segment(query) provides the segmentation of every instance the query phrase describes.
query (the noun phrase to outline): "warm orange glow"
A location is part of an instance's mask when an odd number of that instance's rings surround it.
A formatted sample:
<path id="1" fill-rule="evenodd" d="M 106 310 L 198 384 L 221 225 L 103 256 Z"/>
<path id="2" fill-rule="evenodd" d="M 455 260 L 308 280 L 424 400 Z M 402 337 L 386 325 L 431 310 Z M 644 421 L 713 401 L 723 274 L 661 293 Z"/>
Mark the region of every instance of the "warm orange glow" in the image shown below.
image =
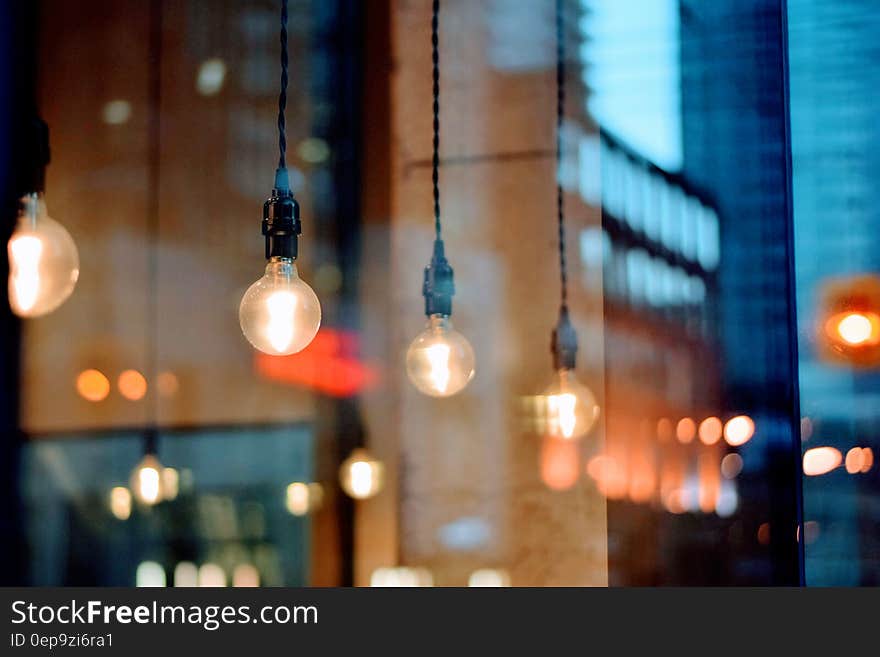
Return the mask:
<path id="1" fill-rule="evenodd" d="M 146 380 L 142 374 L 136 370 L 125 370 L 120 375 L 117 382 L 119 390 L 123 397 L 131 401 L 137 401 L 141 399 L 145 396 L 147 389 L 147 384 Z"/>
<path id="2" fill-rule="evenodd" d="M 701 422 L 699 428 L 699 437 L 702 442 L 707 445 L 712 445 L 716 443 L 721 439 L 723 426 L 721 420 L 716 417 L 709 417 Z"/>
<path id="3" fill-rule="evenodd" d="M 701 454 L 698 461 L 698 500 L 699 508 L 705 513 L 709 513 L 715 510 L 720 491 L 721 480 L 719 464 L 717 458 L 717 452 L 714 452 Z"/>
<path id="4" fill-rule="evenodd" d="M 812 476 L 816 476 L 828 473 L 840 466 L 843 460 L 841 452 L 833 447 L 824 446 L 809 449 L 804 453 L 803 460 L 803 470 L 805 475 Z"/>
<path id="5" fill-rule="evenodd" d="M 847 453 L 845 459 L 845 469 L 850 474 L 855 474 L 861 471 L 863 464 L 863 458 L 862 449 L 859 447 L 852 447 Z"/>
<path id="6" fill-rule="evenodd" d="M 657 435 L 660 442 L 667 442 L 671 440 L 673 436 L 673 426 L 671 421 L 667 418 L 661 418 L 657 424 Z"/>
<path id="7" fill-rule="evenodd" d="M 870 447 L 862 448 L 862 455 L 863 459 L 861 472 L 864 473 L 868 472 L 872 467 L 874 463 L 874 457 L 872 449 Z"/>
<path id="8" fill-rule="evenodd" d="M 669 491 L 665 496 L 663 500 L 664 506 L 670 513 L 677 514 L 683 514 L 687 509 L 685 489 L 677 488 Z"/>
<path id="9" fill-rule="evenodd" d="M 637 449 L 630 451 L 628 485 L 628 495 L 631 501 L 638 503 L 647 503 L 653 498 L 657 485 L 657 476 L 653 459 L 653 455 L 649 450 L 643 449 L 644 445 L 636 445 Z"/>
<path id="10" fill-rule="evenodd" d="M 92 402 L 98 402 L 104 400 L 108 395 L 110 391 L 110 383 L 106 376 L 98 370 L 94 369 L 89 369 L 81 372 L 78 376 L 76 382 L 76 387 L 79 394 L 85 399 Z"/>
<path id="11" fill-rule="evenodd" d="M 176 375 L 172 372 L 168 372 L 166 371 L 159 374 L 157 378 L 156 385 L 160 395 L 164 397 L 172 397 L 179 391 L 179 381 Z"/>
<path id="12" fill-rule="evenodd" d="M 577 482 L 580 473 L 578 444 L 573 441 L 549 437 L 545 437 L 542 443 L 540 469 L 541 479 L 548 488 L 559 491 L 570 489 Z"/>
<path id="13" fill-rule="evenodd" d="M 833 315 L 826 323 L 826 332 L 832 340 L 847 346 L 856 347 L 880 344 L 880 316 L 873 312 L 864 312 L 848 311 Z"/>
<path id="14" fill-rule="evenodd" d="M 770 524 L 765 522 L 760 525 L 757 532 L 757 538 L 758 542 L 762 545 L 769 545 L 770 541 Z"/>
<path id="15" fill-rule="evenodd" d="M 722 458 L 721 465 L 721 474 L 727 479 L 733 479 L 742 471 L 743 465 L 742 457 L 736 453 L 729 453 Z"/>
<path id="16" fill-rule="evenodd" d="M 732 446 L 739 446 L 744 444 L 752 438 L 755 432 L 755 423 L 748 415 L 739 415 L 728 420 L 724 427 L 724 437 L 727 443 Z"/>
<path id="17" fill-rule="evenodd" d="M 308 346 L 298 353 L 286 356 L 274 356 L 255 351 L 255 366 L 258 374 L 267 379 L 290 385 L 300 385 L 336 397 L 349 397 L 375 385 L 379 375 L 375 368 L 358 360 L 359 340 L 355 333 L 322 328 Z"/>
<path id="18" fill-rule="evenodd" d="M 610 499 L 620 499 L 626 496 L 628 491 L 628 483 L 625 470 L 615 458 L 607 455 L 599 455 L 592 458 L 587 465 L 587 473 L 596 483 L 597 488 L 601 494 Z"/>
<path id="19" fill-rule="evenodd" d="M 689 443 L 693 441 L 696 435 L 696 425 L 693 419 L 686 417 L 679 421 L 676 427 L 676 436 L 681 443 Z"/>

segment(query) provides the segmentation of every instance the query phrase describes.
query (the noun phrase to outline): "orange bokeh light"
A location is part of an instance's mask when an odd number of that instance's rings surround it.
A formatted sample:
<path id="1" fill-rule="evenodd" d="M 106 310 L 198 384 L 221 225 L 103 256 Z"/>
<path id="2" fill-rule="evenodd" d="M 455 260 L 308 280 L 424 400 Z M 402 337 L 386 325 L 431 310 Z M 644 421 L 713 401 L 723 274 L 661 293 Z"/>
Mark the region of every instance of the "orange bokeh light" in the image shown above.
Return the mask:
<path id="1" fill-rule="evenodd" d="M 679 441 L 686 444 L 692 442 L 695 438 L 697 429 L 694 420 L 688 417 L 685 417 L 678 421 L 676 428 L 676 435 Z"/>
<path id="2" fill-rule="evenodd" d="M 124 371 L 119 375 L 117 383 L 121 395 L 131 401 L 137 401 L 141 399 L 145 396 L 147 389 L 147 384 L 146 380 L 142 374 L 136 370 L 129 369 Z"/>
<path id="3" fill-rule="evenodd" d="M 724 437 L 727 443 L 732 446 L 739 446 L 744 444 L 752 438 L 755 432 L 755 423 L 748 415 L 739 415 L 728 420 L 724 427 Z"/>
<path id="4" fill-rule="evenodd" d="M 543 440 L 541 451 L 540 470 L 541 478 L 545 485 L 552 490 L 561 491 L 569 489 L 577 482 L 580 472 L 578 444 L 573 441 L 547 437 Z"/>
<path id="5" fill-rule="evenodd" d="M 98 402 L 104 400 L 108 395 L 110 391 L 110 383 L 106 376 L 98 370 L 94 369 L 88 369 L 81 372 L 76 379 L 76 388 L 81 397 L 92 402 Z"/>
<path id="6" fill-rule="evenodd" d="M 832 447 L 824 446 L 808 449 L 803 456 L 803 470 L 805 475 L 812 476 L 822 475 L 832 471 L 842 464 L 843 457 L 840 451 Z"/>
<path id="7" fill-rule="evenodd" d="M 862 449 L 859 447 L 852 447 L 847 453 L 845 459 L 845 470 L 850 474 L 860 473 L 863 465 L 863 458 Z"/>
<path id="8" fill-rule="evenodd" d="M 872 450 L 869 446 L 862 449 L 862 464 L 861 473 L 867 473 L 871 469 L 874 463 L 874 455 Z"/>
<path id="9" fill-rule="evenodd" d="M 661 418 L 657 424 L 657 431 L 658 439 L 662 442 L 667 442 L 671 440 L 674 433 L 672 423 L 668 418 Z"/>
<path id="10" fill-rule="evenodd" d="M 712 445 L 716 443 L 721 439 L 723 426 L 721 420 L 716 417 L 710 417 L 705 419 L 700 423 L 699 430 L 699 437 L 702 442 L 707 445 Z"/>
<path id="11" fill-rule="evenodd" d="M 826 323 L 826 334 L 834 341 L 849 347 L 873 346 L 880 343 L 880 316 L 873 312 L 851 311 L 834 314 Z"/>

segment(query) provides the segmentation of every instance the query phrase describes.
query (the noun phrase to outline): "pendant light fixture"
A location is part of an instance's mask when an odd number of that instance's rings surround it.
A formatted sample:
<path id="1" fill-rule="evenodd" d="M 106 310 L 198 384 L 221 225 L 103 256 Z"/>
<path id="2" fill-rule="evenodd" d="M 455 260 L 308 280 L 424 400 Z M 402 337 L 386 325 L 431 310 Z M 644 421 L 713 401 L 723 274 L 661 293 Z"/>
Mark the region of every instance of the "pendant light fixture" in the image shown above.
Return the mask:
<path id="1" fill-rule="evenodd" d="M 166 470 L 158 460 L 158 396 L 155 383 L 158 377 L 158 261 L 159 237 L 159 184 L 161 141 L 161 76 L 162 54 L 162 0 L 151 0 L 150 12 L 150 96 L 148 182 L 149 194 L 147 222 L 148 247 L 147 252 L 147 293 L 145 335 L 146 373 L 147 389 L 143 399 L 146 406 L 143 445 L 144 456 L 131 472 L 130 483 L 132 494 L 136 501 L 147 506 L 152 506 L 166 499 Z"/>
<path id="2" fill-rule="evenodd" d="M 79 276 L 79 258 L 76 246 L 68 231 L 59 223 L 48 216 L 44 197 L 45 169 L 50 160 L 48 126 L 35 116 L 28 129 L 28 151 L 23 158 L 26 169 L 25 194 L 20 200 L 17 221 L 7 247 L 9 262 L 8 291 L 10 307 L 17 316 L 31 318 L 48 314 L 57 308 L 72 294 Z"/>
<path id="3" fill-rule="evenodd" d="M 432 171 L 435 236 L 432 259 L 424 271 L 423 294 L 425 301 L 425 313 L 428 319 L 425 329 L 411 342 L 406 355 L 406 364 L 408 376 L 415 387 L 425 394 L 436 397 L 448 397 L 462 390 L 474 376 L 475 357 L 470 344 L 461 334 L 454 329 L 450 320 L 454 291 L 453 270 L 446 259 L 441 229 L 439 183 L 439 0 L 433 0 L 432 11 L 433 113 L 433 148 Z"/>
<path id="4" fill-rule="evenodd" d="M 544 433 L 551 437 L 569 440 L 580 438 L 590 431 L 598 418 L 599 408 L 592 392 L 575 377 L 576 356 L 578 347 L 577 335 L 569 316 L 567 292 L 567 272 L 564 209 L 564 194 L 561 183 L 562 143 L 562 133 L 565 99 L 565 38 L 563 4 L 565 0 L 556 0 L 557 76 L 556 155 L 557 221 L 561 295 L 558 320 L 551 339 L 554 374 L 553 381 L 543 396 Z"/>
<path id="5" fill-rule="evenodd" d="M 288 16 L 288 0 L 281 0 L 281 27 L 280 32 L 281 54 L 281 82 L 278 107 L 279 159 L 271 196 L 263 205 L 262 233 L 265 238 L 265 255 L 267 262 L 264 276 L 249 287 L 242 299 L 239 312 L 240 326 L 245 337 L 257 349 L 270 355 L 285 355 L 299 352 L 311 343 L 319 328 L 321 320 L 320 302 L 311 287 L 299 278 L 295 262 L 298 255 L 298 237 L 301 233 L 300 208 L 291 191 L 286 163 L 286 137 L 285 114 L 288 80 L 287 20 Z"/>

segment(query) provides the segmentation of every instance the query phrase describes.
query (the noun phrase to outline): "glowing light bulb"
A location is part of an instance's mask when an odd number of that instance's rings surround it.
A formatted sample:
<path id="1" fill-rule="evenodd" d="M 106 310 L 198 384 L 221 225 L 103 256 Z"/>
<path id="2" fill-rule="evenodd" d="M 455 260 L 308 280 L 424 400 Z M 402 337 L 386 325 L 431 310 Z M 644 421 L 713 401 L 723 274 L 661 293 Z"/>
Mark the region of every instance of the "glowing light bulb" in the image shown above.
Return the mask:
<path id="1" fill-rule="evenodd" d="M 248 289 L 242 299 L 239 313 L 242 332 L 251 344 L 257 349 L 270 355 L 286 355 L 296 353 L 308 346 L 317 333 L 321 320 L 321 310 L 320 303 L 312 288 L 299 278 L 296 265 L 290 258 L 272 258 L 267 265 L 265 275 Z"/>
<path id="2" fill-rule="evenodd" d="M 582 437 L 591 430 L 599 416 L 599 407 L 592 392 L 578 381 L 573 371 L 568 369 L 560 369 L 553 383 L 544 393 L 544 433 L 550 437 L 572 440 Z"/>
<path id="3" fill-rule="evenodd" d="M 147 454 L 134 469 L 131 476 L 130 487 L 133 494 L 138 502 L 150 506 L 157 504 L 164 499 L 165 482 L 163 478 L 163 467 L 154 454 Z"/>
<path id="4" fill-rule="evenodd" d="M 448 316 L 439 315 L 431 315 L 424 331 L 417 336 L 409 346 L 406 357 L 407 372 L 411 382 L 422 392 L 433 397 L 448 397 L 462 390 L 474 376 L 475 357 L 470 344 L 460 333 L 454 330 Z"/>
<path id="5" fill-rule="evenodd" d="M 79 258 L 75 243 L 66 229 L 47 215 L 45 203 L 40 195 L 32 194 L 22 198 L 17 224 L 8 243 L 9 270 L 8 287 L 9 302 L 13 312 L 22 317 L 37 317 L 53 311 L 72 294 L 79 275 Z"/>
<path id="6" fill-rule="evenodd" d="M 366 449 L 360 448 L 354 450 L 351 454 L 340 466 L 340 483 L 345 492 L 354 499 L 366 499 L 374 496 L 380 491 L 384 482 L 384 465 L 370 454 Z"/>
<path id="7" fill-rule="evenodd" d="M 852 312 L 844 315 L 839 321 L 837 325 L 837 332 L 840 338 L 848 344 L 856 346 L 866 343 L 871 339 L 874 332 L 874 324 L 871 317 L 864 313 Z"/>

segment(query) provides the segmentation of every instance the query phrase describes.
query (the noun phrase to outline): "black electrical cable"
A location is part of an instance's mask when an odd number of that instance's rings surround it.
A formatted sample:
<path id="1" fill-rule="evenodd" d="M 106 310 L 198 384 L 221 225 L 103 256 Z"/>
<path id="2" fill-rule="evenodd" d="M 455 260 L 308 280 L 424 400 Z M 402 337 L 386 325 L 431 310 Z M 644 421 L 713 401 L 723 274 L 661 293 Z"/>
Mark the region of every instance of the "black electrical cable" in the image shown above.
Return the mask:
<path id="1" fill-rule="evenodd" d="M 437 240 L 441 240 L 440 200 L 439 187 L 439 96 L 440 92 L 439 75 L 439 0 L 433 0 L 431 30 L 432 28 L 432 48 L 433 112 L 433 146 L 432 171 L 435 236 Z"/>
<path id="2" fill-rule="evenodd" d="M 561 182 L 562 158 L 562 130 L 564 117 L 565 97 L 565 41 L 563 4 L 565 0 L 556 0 L 556 74 L 557 96 L 556 133 L 556 169 L 555 173 L 557 190 L 558 253 L 560 269 L 560 280 L 561 296 L 560 301 L 561 311 L 567 310 L 567 280 L 566 243 L 564 216 L 564 194 Z"/>
<path id="3" fill-rule="evenodd" d="M 280 38 L 281 50 L 280 58 L 281 68 L 280 90 L 278 104 L 279 155 L 278 169 L 286 169 L 286 133 L 285 112 L 287 100 L 288 74 L 288 36 L 287 31 L 288 9 L 288 0 L 281 0 Z"/>
<path id="4" fill-rule="evenodd" d="M 556 82 L 557 86 L 556 129 L 556 170 L 558 253 L 560 272 L 560 301 L 559 316 L 551 338 L 551 351 L 555 370 L 574 370 L 578 348 L 577 334 L 570 320 L 568 309 L 566 242 L 564 207 L 564 193 L 561 182 L 563 137 L 562 132 L 565 107 L 565 37 L 564 0 L 556 0 L 555 11 L 556 35 Z"/>
<path id="5" fill-rule="evenodd" d="M 157 427 L 159 420 L 158 396 L 156 386 L 158 377 L 159 287 L 159 272 L 158 259 L 160 224 L 160 188 L 161 124 L 161 76 L 163 27 L 162 0 L 152 0 L 150 7 L 150 39 L 149 46 L 150 66 L 149 93 L 150 101 L 149 124 L 148 180 L 148 202 L 147 234 L 149 242 L 147 251 L 148 265 L 148 285 L 146 311 L 146 365 L 144 374 L 148 382 L 148 389 L 145 399 L 148 405 L 146 413 L 145 452 L 155 454 L 157 450 Z"/>

